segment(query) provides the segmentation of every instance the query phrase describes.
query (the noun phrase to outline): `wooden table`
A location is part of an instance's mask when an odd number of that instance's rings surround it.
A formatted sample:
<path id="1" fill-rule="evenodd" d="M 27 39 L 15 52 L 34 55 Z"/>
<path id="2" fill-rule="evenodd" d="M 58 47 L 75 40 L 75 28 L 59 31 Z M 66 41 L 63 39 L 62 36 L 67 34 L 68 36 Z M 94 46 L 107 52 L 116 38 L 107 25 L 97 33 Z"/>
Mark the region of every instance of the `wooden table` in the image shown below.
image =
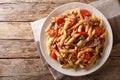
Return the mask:
<path id="1" fill-rule="evenodd" d="M 47 16 L 52 10 L 58 6 L 69 2 L 78 1 L 89 3 L 90 2 L 95 0 L 0 0 L 0 80 L 53 80 L 53 78 L 49 71 L 44 67 L 43 66 L 39 58 L 36 47 L 33 40 L 32 30 L 31 29 L 30 22 L 40 19 Z M 89 75 L 81 77 L 70 77 L 72 80 L 73 78 L 76 80 L 120 80 L 120 52 L 120 44 L 118 44 L 114 46 L 110 56 L 108 60 L 100 69 L 93 73 Z M 68 78 L 64 80 L 69 80 Z"/>

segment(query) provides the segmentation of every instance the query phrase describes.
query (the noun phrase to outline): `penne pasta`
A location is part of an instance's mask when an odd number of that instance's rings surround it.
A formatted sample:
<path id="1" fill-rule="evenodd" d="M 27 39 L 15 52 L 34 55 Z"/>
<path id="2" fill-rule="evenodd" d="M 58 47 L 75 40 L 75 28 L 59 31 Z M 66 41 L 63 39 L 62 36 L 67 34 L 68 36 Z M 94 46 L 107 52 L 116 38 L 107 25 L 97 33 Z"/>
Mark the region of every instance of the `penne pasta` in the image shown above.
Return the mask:
<path id="1" fill-rule="evenodd" d="M 60 42 L 60 46 L 62 46 L 64 42 L 65 38 L 66 40 L 67 35 L 65 30 L 64 29 L 64 34 L 61 39 Z"/>
<path id="2" fill-rule="evenodd" d="M 82 21 L 83 19 L 83 18 L 80 12 L 80 10 L 77 10 L 78 16 L 79 16 Z"/>
<path id="3" fill-rule="evenodd" d="M 78 34 L 74 34 L 72 38 L 67 42 L 66 41 L 65 45 L 69 45 L 80 35 Z"/>
<path id="4" fill-rule="evenodd" d="M 88 32 L 90 26 L 87 24 L 85 28 L 85 32 Z"/>
<path id="5" fill-rule="evenodd" d="M 103 27 L 103 21 L 104 20 L 100 19 L 100 23 L 99 26 L 102 27 Z"/>
<path id="6" fill-rule="evenodd" d="M 47 45 L 48 54 L 55 60 L 60 63 L 61 67 L 64 68 L 71 68 L 75 70 L 79 70 L 79 66 L 82 69 L 86 69 L 91 66 L 94 65 L 94 62 L 97 61 L 97 56 L 101 53 L 103 53 L 99 50 L 105 46 L 105 42 L 107 38 L 107 31 L 105 27 L 104 28 L 104 23 L 102 19 L 98 18 L 95 14 L 85 9 L 82 9 L 76 8 L 74 9 L 66 10 L 62 15 L 58 16 L 54 16 L 51 21 L 51 22 L 45 30 L 45 32 L 47 36 L 47 41 L 46 45 Z"/>
<path id="7" fill-rule="evenodd" d="M 65 31 L 69 26 L 69 22 L 67 21 L 66 21 L 64 27 Z"/>
<path id="8" fill-rule="evenodd" d="M 71 28 L 76 28 L 83 23 L 83 20 L 79 20 L 77 24 L 76 24 Z"/>

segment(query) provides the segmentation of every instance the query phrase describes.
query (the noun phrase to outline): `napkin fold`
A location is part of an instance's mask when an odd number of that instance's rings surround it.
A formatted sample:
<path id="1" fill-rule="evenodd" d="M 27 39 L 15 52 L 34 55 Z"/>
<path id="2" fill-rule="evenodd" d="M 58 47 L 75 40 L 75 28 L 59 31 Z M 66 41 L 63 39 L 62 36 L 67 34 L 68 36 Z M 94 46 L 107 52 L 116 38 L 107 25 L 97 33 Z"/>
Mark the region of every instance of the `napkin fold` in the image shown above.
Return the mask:
<path id="1" fill-rule="evenodd" d="M 96 1 L 89 4 L 93 6 L 94 6 L 98 9 L 106 16 L 109 21 L 110 22 L 113 33 L 113 39 L 114 45 L 120 42 L 120 1 L 118 0 L 98 0 L 100 1 Z M 40 38 L 40 30 L 43 24 L 46 19 L 47 18 L 44 18 L 33 22 L 31 22 L 31 26 L 33 33 L 35 44 L 36 44 L 37 50 L 40 56 L 40 58 L 44 66 L 47 67 L 53 76 L 55 80 L 65 80 L 65 77 L 68 76 L 58 72 L 51 67 L 46 61 L 42 55 L 41 52 L 39 44 Z M 71 80 L 70 78 L 66 80 Z"/>
<path id="2" fill-rule="evenodd" d="M 34 40 L 35 44 L 37 48 L 37 50 L 39 54 L 41 61 L 45 67 L 49 69 L 49 70 L 53 76 L 54 79 L 57 80 L 64 80 L 63 77 L 64 79 L 66 75 L 64 75 L 59 72 L 58 72 L 49 65 L 44 58 L 41 53 L 40 46 L 39 47 L 40 35 L 40 30 L 46 18 L 45 18 L 38 20 L 31 23 L 31 27 L 33 32 Z"/>

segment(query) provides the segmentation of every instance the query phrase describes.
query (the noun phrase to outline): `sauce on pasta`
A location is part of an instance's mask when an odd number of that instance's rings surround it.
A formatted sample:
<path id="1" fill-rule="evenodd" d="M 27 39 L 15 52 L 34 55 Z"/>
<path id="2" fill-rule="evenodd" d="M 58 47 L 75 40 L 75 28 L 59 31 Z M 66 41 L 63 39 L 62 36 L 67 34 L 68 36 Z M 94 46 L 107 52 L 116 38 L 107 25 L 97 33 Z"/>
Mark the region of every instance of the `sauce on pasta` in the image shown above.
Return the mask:
<path id="1" fill-rule="evenodd" d="M 76 8 L 75 9 L 71 9 L 64 12 L 57 16 L 52 17 L 51 20 L 50 24 L 48 26 L 45 31 L 47 36 L 47 47 L 49 55 L 55 60 L 60 63 L 61 67 L 64 68 L 72 68 L 75 70 L 82 69 L 86 69 L 93 65 L 96 61 L 98 59 L 101 57 L 101 54 L 103 50 L 107 35 L 107 32 L 104 26 L 103 20 L 97 17 L 95 17 L 97 16 L 89 11 L 90 10 Z"/>

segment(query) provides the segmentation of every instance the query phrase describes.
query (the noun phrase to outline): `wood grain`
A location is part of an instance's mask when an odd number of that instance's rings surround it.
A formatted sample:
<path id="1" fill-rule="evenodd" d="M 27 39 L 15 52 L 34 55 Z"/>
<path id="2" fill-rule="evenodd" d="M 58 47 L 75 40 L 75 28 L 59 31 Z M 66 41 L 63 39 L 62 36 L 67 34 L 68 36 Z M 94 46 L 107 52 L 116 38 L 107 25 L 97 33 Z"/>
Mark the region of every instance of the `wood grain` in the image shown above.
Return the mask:
<path id="1" fill-rule="evenodd" d="M 9 60 L 5 59 L 0 59 L 0 76 L 16 76 L 20 75 L 18 76 L 22 75 L 20 76 L 25 75 L 34 75 L 35 76 L 36 75 L 49 74 L 48 70 L 47 69 L 43 67 L 44 66 L 40 64 L 42 64 L 40 60 L 41 59 L 7 59 Z"/>
<path id="2" fill-rule="evenodd" d="M 49 71 L 44 67 L 43 66 L 42 64 L 41 66 L 42 62 L 41 64 L 40 59 L 8 59 L 10 60 L 4 59 L 0 59 L 0 80 L 6 80 L 4 79 L 9 80 L 39 80 L 37 79 L 44 80 L 49 80 L 53 79 Z M 9 78 L 6 76 L 10 76 L 10 78 Z"/>
<path id="3" fill-rule="evenodd" d="M 28 75 L 18 76 L 10 76 L 8 77 L 9 76 L 4 76 L 0 77 L 0 80 L 54 80 L 52 76 L 50 75 L 52 74 L 44 74 L 46 75 L 43 74 L 41 75 L 36 75 L 32 76 L 34 75 L 26 76 Z"/>
<path id="4" fill-rule="evenodd" d="M 32 41 L 28 41 L 20 40 L 22 41 L 18 40 L 0 40 L 0 58 L 3 58 L 1 59 L 6 58 L 39 58 L 39 53 L 38 55 L 36 47 L 33 41 L 31 42 Z"/>
<path id="5" fill-rule="evenodd" d="M 7 3 L 5 4 L 1 4 L 0 7 L 0 15 L 3 15 L 0 17 L 0 21 L 23 21 L 21 22 L 26 21 L 32 21 L 40 19 L 47 16 L 48 14 L 49 13 L 56 7 L 62 4 L 57 4 L 47 3 L 41 4 L 43 3 L 10 3 L 12 4 Z"/>
<path id="6" fill-rule="evenodd" d="M 74 0 L 57 0 L 59 1 L 53 0 L 34 0 L 36 1 L 32 0 L 19 0 L 21 1 L 17 0 L 9 0 L 5 1 L 7 0 L 2 0 L 0 6 L 0 15 L 3 15 L 0 17 L 0 21 L 23 21 L 21 22 L 26 21 L 34 21 L 42 18 L 47 16 L 52 10 L 61 5 L 69 2 L 73 2 Z M 90 0 L 87 0 L 83 1 L 85 0 L 80 0 L 82 2 L 88 2 L 86 1 L 90 2 Z M 79 0 L 75 0 L 76 1 L 78 2 Z"/>
<path id="7" fill-rule="evenodd" d="M 0 22 L 0 39 L 26 39 L 33 40 L 33 38 L 31 26 L 29 22 Z"/>
<path id="8" fill-rule="evenodd" d="M 27 2 L 31 2 L 34 3 L 32 2 L 43 3 L 51 3 L 49 2 L 54 3 L 60 3 L 58 4 L 62 3 L 75 2 L 81 2 L 88 3 L 93 1 L 97 1 L 95 0 L 57 0 L 59 1 L 53 0 L 1 0 L 0 4 L 1 3 L 16 3 L 25 2 L 23 3 Z"/>

